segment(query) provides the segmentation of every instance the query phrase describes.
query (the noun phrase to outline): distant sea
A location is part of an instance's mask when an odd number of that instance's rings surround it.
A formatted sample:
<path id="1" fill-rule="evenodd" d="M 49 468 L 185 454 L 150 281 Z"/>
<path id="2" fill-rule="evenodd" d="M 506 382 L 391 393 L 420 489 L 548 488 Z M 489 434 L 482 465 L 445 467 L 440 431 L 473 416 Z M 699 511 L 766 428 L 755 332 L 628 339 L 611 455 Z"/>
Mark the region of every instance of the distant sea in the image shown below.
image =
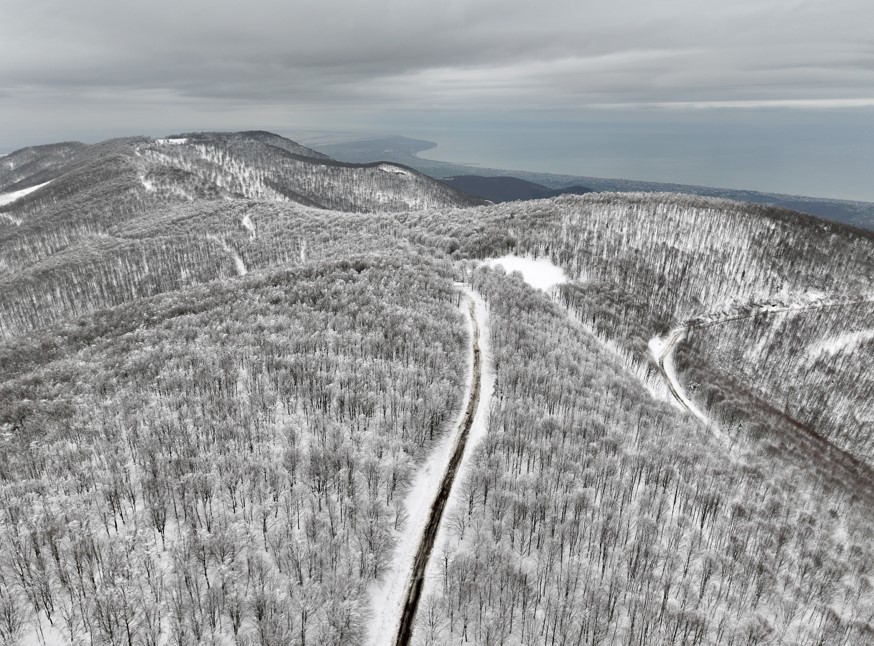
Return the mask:
<path id="1" fill-rule="evenodd" d="M 813 196 L 836 199 L 874 201 L 874 114 L 870 110 L 810 111 L 780 110 L 619 111 L 615 113 L 587 112 L 585 118 L 549 120 L 550 114 L 523 120 L 500 117 L 445 120 L 398 119 L 383 131 L 436 142 L 436 148 L 418 153 L 422 157 L 443 161 L 526 171 L 700 185 Z"/>

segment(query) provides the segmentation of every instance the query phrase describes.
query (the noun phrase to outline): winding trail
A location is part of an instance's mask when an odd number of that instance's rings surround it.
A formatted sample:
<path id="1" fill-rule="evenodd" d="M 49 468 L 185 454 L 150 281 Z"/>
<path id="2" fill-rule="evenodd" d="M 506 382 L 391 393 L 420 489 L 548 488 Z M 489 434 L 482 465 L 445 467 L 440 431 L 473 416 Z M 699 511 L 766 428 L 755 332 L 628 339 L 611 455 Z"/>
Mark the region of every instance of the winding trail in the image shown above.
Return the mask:
<path id="1" fill-rule="evenodd" d="M 466 296 L 469 304 L 469 314 L 472 327 L 472 347 L 473 365 L 471 386 L 467 406 L 456 436 L 454 446 L 437 494 L 431 506 L 429 518 L 416 553 L 408 582 L 399 625 L 394 642 L 395 646 L 407 646 L 411 641 L 416 614 L 424 585 L 426 571 L 446 505 L 457 473 L 461 464 L 470 431 L 477 413 L 482 385 L 482 353 L 480 347 L 480 330 L 476 314 L 476 304 L 470 296 Z"/>
<path id="2" fill-rule="evenodd" d="M 682 326 L 672 330 L 664 339 L 656 338 L 650 341 L 649 346 L 670 393 L 679 405 L 702 423 L 728 451 L 732 450 L 732 441 L 706 413 L 698 407 L 686 393 L 679 381 L 674 364 L 674 351 L 679 343 L 686 338 L 689 328 L 688 326 Z"/>
<path id="3" fill-rule="evenodd" d="M 758 306 L 744 307 L 696 317 L 673 329 L 663 338 L 656 337 L 649 341 L 650 350 L 671 393 L 680 406 L 685 409 L 707 426 L 712 429 L 721 440 L 728 441 L 727 437 L 718 430 L 717 426 L 693 401 L 686 393 L 679 381 L 674 365 L 673 354 L 676 347 L 686 336 L 691 329 L 710 327 L 763 315 L 837 308 L 866 303 L 874 302 L 874 297 L 867 296 L 856 299 L 826 301 L 820 300 L 810 303 L 777 304 L 773 303 Z"/>
<path id="4" fill-rule="evenodd" d="M 874 302 L 874 297 L 867 295 L 855 299 L 819 301 L 813 303 L 773 304 L 750 308 L 742 308 L 694 318 L 672 330 L 663 338 L 656 337 L 650 341 L 650 349 L 671 393 L 679 405 L 707 426 L 732 454 L 734 459 L 734 443 L 705 412 L 700 409 L 688 395 L 680 383 L 674 365 L 674 351 L 690 330 L 716 326 L 735 321 L 773 314 L 838 308 Z M 794 418 L 765 400 L 750 393 L 752 399 L 759 408 L 773 419 L 781 421 L 789 433 L 781 431 L 776 424 L 773 431 L 780 434 L 782 441 L 807 460 L 826 468 L 831 478 L 843 485 L 849 492 L 874 504 L 874 469 L 848 452 L 838 447 L 807 424 Z"/>

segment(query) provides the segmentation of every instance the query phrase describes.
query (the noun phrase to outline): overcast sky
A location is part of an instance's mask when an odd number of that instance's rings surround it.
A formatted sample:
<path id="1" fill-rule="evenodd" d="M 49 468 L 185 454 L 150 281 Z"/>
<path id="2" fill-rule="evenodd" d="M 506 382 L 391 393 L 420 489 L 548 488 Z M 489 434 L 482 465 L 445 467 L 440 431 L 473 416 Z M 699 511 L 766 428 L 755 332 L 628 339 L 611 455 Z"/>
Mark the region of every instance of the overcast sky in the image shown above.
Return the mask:
<path id="1" fill-rule="evenodd" d="M 0 151 L 65 139 L 95 140 L 122 134 L 159 134 L 192 129 L 347 129 L 423 136 L 442 143 L 444 156 L 463 138 L 465 160 L 535 170 L 684 182 L 874 200 L 874 2 L 864 0 L 560 0 L 547 3 L 512 0 L 381 1 L 166 0 L 132 3 L 110 0 L 4 0 L 0 9 Z M 517 142 L 497 153 L 494 145 L 509 138 Z"/>

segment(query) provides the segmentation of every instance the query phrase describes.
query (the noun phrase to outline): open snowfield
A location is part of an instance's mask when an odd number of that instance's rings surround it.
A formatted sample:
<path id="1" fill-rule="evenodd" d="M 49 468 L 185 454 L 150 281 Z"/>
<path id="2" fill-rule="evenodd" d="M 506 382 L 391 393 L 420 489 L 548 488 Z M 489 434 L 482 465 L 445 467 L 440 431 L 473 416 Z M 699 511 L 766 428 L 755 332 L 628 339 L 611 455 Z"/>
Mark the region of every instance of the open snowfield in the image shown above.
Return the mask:
<path id="1" fill-rule="evenodd" d="M 545 257 L 535 258 L 512 255 L 506 255 L 499 258 L 484 260 L 485 264 L 490 267 L 501 266 L 508 274 L 517 271 L 521 273 L 525 282 L 535 288 L 547 291 L 559 284 L 567 283 L 568 279 L 564 271 Z"/>
<path id="2" fill-rule="evenodd" d="M 849 332 L 831 337 L 815 344 L 810 348 L 809 355 L 813 358 L 817 358 L 824 353 L 833 356 L 841 352 L 852 351 L 857 347 L 874 339 L 874 328 L 864 330 Z"/>
<path id="3" fill-rule="evenodd" d="M 49 184 L 51 180 L 50 181 L 31 187 L 17 191 L 3 194 L 0 194 L 0 206 L 12 203 L 25 196 Z"/>

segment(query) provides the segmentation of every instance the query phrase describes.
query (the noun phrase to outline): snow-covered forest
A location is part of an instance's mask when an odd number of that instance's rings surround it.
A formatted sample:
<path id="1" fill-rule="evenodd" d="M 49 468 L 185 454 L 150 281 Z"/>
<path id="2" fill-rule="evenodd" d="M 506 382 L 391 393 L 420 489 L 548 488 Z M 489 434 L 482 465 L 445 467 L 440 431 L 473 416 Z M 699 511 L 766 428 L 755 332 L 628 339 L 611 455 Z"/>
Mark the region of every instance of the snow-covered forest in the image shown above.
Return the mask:
<path id="1" fill-rule="evenodd" d="M 414 644 L 874 644 L 874 381 L 874 234 L 786 211 L 722 200 L 667 194 L 597 194 L 485 206 L 401 165 L 343 165 L 271 133 L 198 133 L 30 148 L 3 158 L 0 174 L 0 279 L 0 645 L 393 644 L 413 561 L 441 482 L 452 491 L 439 518 L 412 633 Z M 473 382 L 468 298 L 489 310 L 480 323 L 484 382 Z M 475 390 L 487 415 L 478 416 L 458 467 L 446 466 Z M 542 283 L 512 272 L 514 267 L 544 271 Z"/>

